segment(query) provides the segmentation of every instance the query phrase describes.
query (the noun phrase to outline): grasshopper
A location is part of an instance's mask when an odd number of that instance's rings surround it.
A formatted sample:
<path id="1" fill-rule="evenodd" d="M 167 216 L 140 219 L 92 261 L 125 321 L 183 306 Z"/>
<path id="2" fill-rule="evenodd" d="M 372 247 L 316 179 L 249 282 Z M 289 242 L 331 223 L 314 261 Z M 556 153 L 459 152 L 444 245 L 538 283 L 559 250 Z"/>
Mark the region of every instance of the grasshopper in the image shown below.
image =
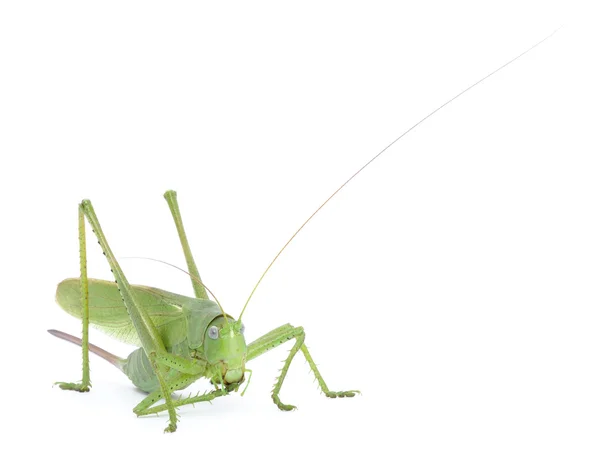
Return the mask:
<path id="1" fill-rule="evenodd" d="M 59 305 L 70 314 L 82 319 L 83 327 L 82 340 L 53 329 L 49 333 L 83 347 L 83 376 L 80 383 L 57 382 L 61 389 L 85 392 L 90 390 L 89 351 L 101 356 L 125 373 L 135 386 L 149 394 L 133 409 L 137 417 L 168 410 L 169 423 L 164 432 L 174 432 L 177 427 L 176 407 L 212 400 L 238 390 L 246 378 L 246 363 L 269 350 L 291 340 L 295 341 L 272 391 L 272 399 L 279 409 L 289 411 L 296 407 L 281 402 L 279 394 L 290 364 L 298 351 L 302 351 L 323 392 L 328 398 L 353 397 L 359 392 L 355 390 L 337 392 L 329 390 L 306 346 L 304 329 L 287 324 L 273 330 L 249 344 L 245 340 L 242 319 L 243 311 L 237 320 L 225 313 L 217 300 L 209 300 L 206 288 L 202 282 L 187 240 L 175 191 L 167 191 L 164 196 L 168 203 L 177 228 L 189 270 L 196 297 L 192 298 L 149 287 L 130 284 L 110 248 L 90 200 L 83 200 L 79 206 L 80 278 L 63 280 L 57 287 L 56 298 Z M 87 278 L 85 222 L 87 218 L 115 277 L 115 282 Z M 121 358 L 89 343 L 89 323 L 125 342 L 140 346 L 126 358 Z M 204 376 L 216 386 L 214 391 L 183 399 L 171 399 L 172 392 L 186 388 Z M 163 399 L 165 404 L 156 404 Z"/>
<path id="2" fill-rule="evenodd" d="M 286 323 L 248 344 L 244 336 L 243 314 L 256 289 L 276 260 L 309 221 L 343 188 L 368 166 L 398 141 L 430 117 L 463 94 L 524 55 L 551 37 L 556 31 L 454 96 L 408 129 L 367 162 L 328 197 L 291 237 L 276 255 L 258 280 L 237 319 L 225 313 L 218 301 L 202 282 L 189 246 L 175 192 L 167 191 L 164 195 L 174 220 L 183 250 L 194 291 L 196 297 L 189 297 L 150 287 L 129 284 L 105 237 L 91 202 L 85 199 L 79 206 L 80 278 L 63 280 L 57 287 L 56 300 L 66 312 L 82 320 L 83 330 L 81 339 L 56 330 L 48 330 L 52 334 L 82 347 L 83 363 L 83 374 L 81 382 L 57 382 L 61 389 L 85 392 L 90 391 L 89 352 L 97 354 L 125 373 L 135 386 L 149 394 L 132 410 L 139 416 L 167 411 L 170 420 L 164 432 L 174 432 L 177 428 L 177 407 L 207 401 L 238 391 L 248 375 L 248 383 L 253 372 L 245 366 L 248 362 L 273 348 L 291 340 L 295 341 L 285 361 L 271 393 L 272 400 L 283 412 L 295 409 L 292 405 L 282 403 L 279 394 L 292 360 L 301 351 L 314 375 L 322 392 L 329 398 L 355 397 L 360 391 L 354 390 L 336 392 L 329 389 L 305 345 L 305 330 Z M 86 219 L 90 225 L 114 275 L 114 282 L 92 279 L 87 277 L 86 250 Z M 139 347 L 126 358 L 121 358 L 89 343 L 89 323 L 120 340 Z M 172 393 L 186 388 L 201 378 L 208 378 L 214 386 L 214 390 L 186 398 L 173 399 Z"/>

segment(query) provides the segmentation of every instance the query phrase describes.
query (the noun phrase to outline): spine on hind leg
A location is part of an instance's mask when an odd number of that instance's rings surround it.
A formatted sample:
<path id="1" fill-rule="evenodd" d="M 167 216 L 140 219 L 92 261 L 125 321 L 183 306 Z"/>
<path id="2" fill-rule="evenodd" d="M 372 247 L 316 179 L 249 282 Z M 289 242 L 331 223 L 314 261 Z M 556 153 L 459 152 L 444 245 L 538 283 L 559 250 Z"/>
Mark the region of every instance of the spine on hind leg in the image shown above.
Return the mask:
<path id="1" fill-rule="evenodd" d="M 89 346 L 89 351 L 99 356 L 115 366 L 122 371 L 125 372 L 127 360 L 119 357 L 97 346 L 90 343 Z M 48 330 L 49 333 L 57 337 L 79 346 L 83 345 L 82 344 L 82 340 L 79 338 L 58 330 L 50 329 L 52 330 Z"/>

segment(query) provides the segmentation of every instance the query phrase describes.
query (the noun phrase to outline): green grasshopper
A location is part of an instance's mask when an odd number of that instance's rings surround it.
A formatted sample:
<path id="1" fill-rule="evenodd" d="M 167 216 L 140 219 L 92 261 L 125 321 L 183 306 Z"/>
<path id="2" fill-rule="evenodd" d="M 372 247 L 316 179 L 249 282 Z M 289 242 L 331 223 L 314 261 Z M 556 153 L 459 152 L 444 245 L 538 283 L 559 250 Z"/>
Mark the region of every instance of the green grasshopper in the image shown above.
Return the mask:
<path id="1" fill-rule="evenodd" d="M 247 302 L 238 320 L 226 314 L 218 302 L 209 300 L 207 290 L 202 282 L 187 240 L 175 191 L 167 191 L 164 196 L 168 203 L 175 222 L 188 266 L 196 299 L 154 288 L 129 284 L 107 241 L 90 201 L 85 199 L 79 206 L 80 278 L 64 280 L 58 285 L 56 299 L 59 305 L 70 314 L 83 320 L 82 340 L 54 329 L 48 332 L 83 347 L 83 376 L 80 383 L 57 382 L 62 389 L 85 392 L 90 390 L 89 351 L 101 356 L 125 373 L 135 386 L 149 394 L 133 409 L 137 417 L 168 410 L 169 423 L 164 432 L 174 432 L 177 427 L 176 407 L 211 400 L 238 390 L 246 377 L 246 363 L 269 350 L 290 340 L 295 341 L 272 391 L 272 399 L 279 409 L 289 411 L 296 407 L 280 402 L 279 393 L 292 360 L 298 351 L 302 351 L 324 394 L 329 398 L 352 397 L 360 392 L 356 390 L 336 392 L 329 390 L 306 346 L 304 329 L 287 324 L 275 329 L 249 344 L 245 340 L 242 318 Z M 89 222 L 115 277 L 115 282 L 87 278 L 85 219 Z M 90 323 L 125 342 L 141 346 L 124 359 L 116 356 L 90 343 L 88 327 Z M 208 379 L 216 386 L 214 391 L 175 401 L 171 396 L 174 391 L 182 390 L 203 377 Z M 165 404 L 156 404 L 160 400 L 164 400 Z"/>
<path id="2" fill-rule="evenodd" d="M 325 396 L 330 398 L 353 397 L 360 392 L 354 390 L 337 392 L 329 390 L 306 346 L 304 329 L 287 324 L 273 330 L 249 344 L 245 340 L 242 316 L 257 287 L 276 260 L 301 230 L 332 198 L 364 169 L 399 140 L 431 116 L 469 90 L 530 51 L 549 38 L 555 32 L 459 93 L 412 126 L 365 164 L 325 200 L 291 237 L 271 262 L 254 287 L 237 320 L 224 312 L 215 296 L 213 301 L 207 296 L 210 292 L 202 282 L 188 243 L 175 192 L 167 191 L 165 195 L 178 232 L 195 294 L 195 299 L 150 287 L 130 285 L 109 246 L 90 201 L 84 199 L 79 207 L 80 279 L 66 279 L 58 285 L 56 297 L 58 304 L 70 314 L 82 320 L 83 332 L 81 339 L 56 330 L 49 330 L 51 334 L 81 346 L 83 354 L 83 378 L 79 383 L 58 382 L 61 389 L 85 392 L 90 391 L 89 351 L 101 356 L 125 373 L 134 385 L 148 394 L 132 411 L 139 416 L 168 411 L 169 423 L 164 432 L 174 432 L 177 427 L 176 407 L 212 400 L 238 390 L 250 371 L 245 364 L 275 347 L 291 340 L 295 340 L 270 396 L 279 409 L 289 411 L 296 407 L 281 402 L 279 394 L 291 363 L 298 351 L 302 351 Z M 87 278 L 85 222 L 87 218 L 114 275 L 115 282 Z M 140 347 L 124 359 L 89 343 L 89 323 L 121 340 Z M 208 378 L 215 387 L 214 391 L 174 400 L 171 393 L 185 388 L 201 378 Z"/>

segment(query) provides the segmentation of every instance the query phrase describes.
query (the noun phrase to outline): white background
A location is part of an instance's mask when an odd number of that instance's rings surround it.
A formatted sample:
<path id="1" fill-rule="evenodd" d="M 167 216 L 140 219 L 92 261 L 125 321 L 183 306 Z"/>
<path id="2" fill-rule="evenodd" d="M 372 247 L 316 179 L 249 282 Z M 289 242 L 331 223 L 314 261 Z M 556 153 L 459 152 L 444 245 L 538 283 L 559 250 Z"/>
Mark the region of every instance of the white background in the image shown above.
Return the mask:
<path id="1" fill-rule="evenodd" d="M 597 47 L 593 15 L 582 7 L 566 9 L 558 2 L 257 2 L 63 2 L 3 2 L 0 12 L 0 128 L 2 227 L 2 451 L 47 460 L 149 459 L 319 460 L 326 457 L 354 460 L 598 460 L 600 423 L 600 184 Z M 116 369 L 93 357 L 91 394 L 61 392 L 52 382 L 80 378 L 80 351 L 46 334 L 51 327 L 77 334 L 82 327 L 54 304 L 55 283 L 78 274 L 77 202 L 90 197 L 116 256 L 151 256 L 181 265 L 185 264 L 162 192 L 176 188 L 192 247 L 205 281 L 232 315 L 238 314 L 251 288 L 274 254 L 309 214 L 343 181 L 403 131 L 469 85 L 565 24 L 551 39 L 445 108 L 392 148 L 345 189 L 300 234 L 261 285 L 244 318 L 249 341 L 286 322 L 305 326 L 309 346 L 331 390 L 360 388 L 364 395 L 350 400 L 328 400 L 319 395 L 302 357 L 294 362 L 281 399 L 298 406 L 297 412 L 280 413 L 269 399 L 270 390 L 287 348 L 280 348 L 249 364 L 255 373 L 247 393 L 180 410 L 181 421 L 176 435 L 162 435 L 167 415 L 137 419 L 130 410 L 143 398 Z M 186 275 L 147 260 L 122 260 L 130 281 L 191 294 Z M 111 275 L 96 244 L 90 247 L 90 274 L 104 279 Z M 121 355 L 131 350 L 93 331 L 91 341 Z"/>

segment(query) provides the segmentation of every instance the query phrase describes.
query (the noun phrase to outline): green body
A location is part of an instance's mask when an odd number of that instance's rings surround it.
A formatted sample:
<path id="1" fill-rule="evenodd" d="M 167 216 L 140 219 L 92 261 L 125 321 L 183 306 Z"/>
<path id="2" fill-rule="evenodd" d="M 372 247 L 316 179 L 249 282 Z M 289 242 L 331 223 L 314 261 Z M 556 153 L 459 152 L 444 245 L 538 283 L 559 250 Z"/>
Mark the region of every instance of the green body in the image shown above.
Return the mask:
<path id="1" fill-rule="evenodd" d="M 223 315 L 218 305 L 211 300 L 192 298 L 151 287 L 131 285 L 140 307 L 145 309 L 157 329 L 167 352 L 189 359 L 205 357 L 204 350 L 205 332 L 210 325 L 220 326 L 224 323 L 217 319 Z M 116 283 L 102 280 L 88 279 L 89 299 L 89 321 L 93 326 L 123 342 L 140 347 L 132 352 L 127 358 L 116 364 L 139 389 L 151 393 L 159 388 L 158 380 L 152 369 L 149 359 L 141 345 L 134 326 L 119 293 Z M 57 286 L 56 301 L 67 313 L 81 319 L 81 279 L 66 279 Z M 225 361 L 234 361 L 233 369 L 242 369 L 246 351 L 246 345 L 243 335 L 238 335 L 235 342 L 222 342 L 219 348 L 229 347 L 219 355 Z M 207 339 L 207 343 L 213 343 L 213 339 Z"/>
<path id="2" fill-rule="evenodd" d="M 176 407 L 206 401 L 237 391 L 246 378 L 246 363 L 269 350 L 290 340 L 295 340 L 271 394 L 274 403 L 282 410 L 290 410 L 295 408 L 280 401 L 279 393 L 291 362 L 298 351 L 302 351 L 324 394 L 330 398 L 355 396 L 357 391 L 334 392 L 329 390 L 304 344 L 304 329 L 286 324 L 269 332 L 248 345 L 244 339 L 241 317 L 237 320 L 225 314 L 218 302 L 209 300 L 206 288 L 202 282 L 188 244 L 174 191 L 167 191 L 165 197 L 169 205 L 180 238 L 196 298 L 188 297 L 154 288 L 129 284 L 105 237 L 90 201 L 84 200 L 79 207 L 80 279 L 65 279 L 58 285 L 56 299 L 59 305 L 70 314 L 82 320 L 83 334 L 81 340 L 53 329 L 49 333 L 82 346 L 83 366 L 81 383 L 59 382 L 60 388 L 82 392 L 90 390 L 89 351 L 96 353 L 122 370 L 136 386 L 149 394 L 133 410 L 139 416 L 168 411 L 169 424 L 165 431 L 174 432 L 177 426 Z M 115 278 L 115 282 L 87 278 L 86 218 L 90 224 Z M 111 354 L 90 343 L 88 328 L 90 324 L 122 341 L 140 347 L 124 359 Z M 185 388 L 201 378 L 208 378 L 214 387 L 213 391 L 183 399 L 173 399 L 172 392 Z"/>

